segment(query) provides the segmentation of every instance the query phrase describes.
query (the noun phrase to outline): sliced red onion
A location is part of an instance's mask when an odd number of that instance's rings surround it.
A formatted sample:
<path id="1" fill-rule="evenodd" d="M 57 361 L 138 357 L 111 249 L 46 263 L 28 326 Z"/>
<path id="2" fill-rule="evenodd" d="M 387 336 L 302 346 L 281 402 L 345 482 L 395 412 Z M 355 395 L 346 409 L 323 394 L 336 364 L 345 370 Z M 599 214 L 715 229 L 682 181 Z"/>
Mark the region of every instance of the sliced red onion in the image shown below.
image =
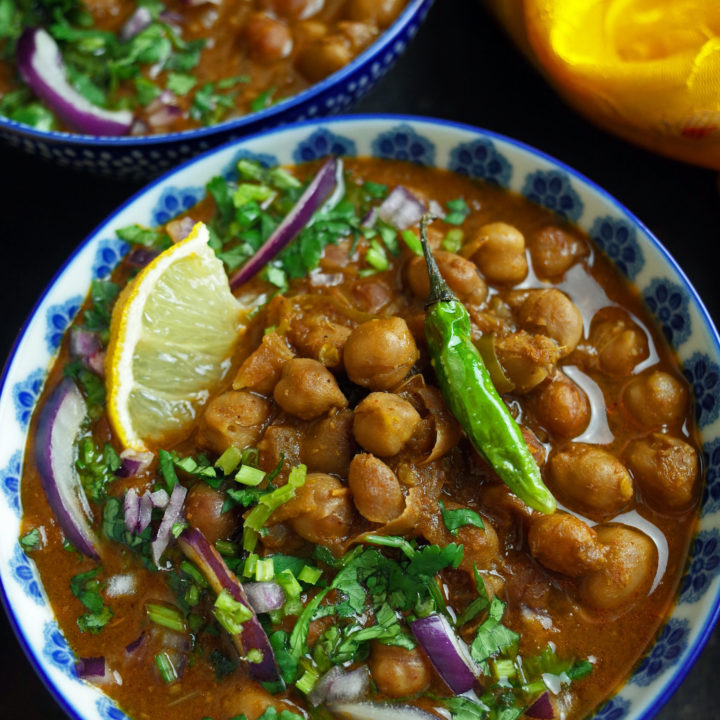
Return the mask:
<path id="1" fill-rule="evenodd" d="M 414 706 L 403 704 L 364 702 L 337 702 L 339 703 L 328 704 L 328 708 L 332 713 L 349 720 L 437 720 L 437 716 Z"/>
<path id="2" fill-rule="evenodd" d="M 549 693 L 545 692 L 525 711 L 525 715 L 529 717 L 536 718 L 540 720 L 552 720 L 555 716 L 555 711 L 550 699 Z"/>
<path id="3" fill-rule="evenodd" d="M 259 663 L 248 663 L 248 673 L 258 682 L 280 682 L 281 677 L 270 642 L 257 617 L 240 582 L 228 567 L 218 552 L 197 528 L 188 528 L 179 536 L 178 543 L 185 556 L 196 564 L 216 594 L 225 590 L 236 600 L 252 610 L 253 616 L 243 624 L 241 633 L 231 635 L 232 640 L 241 656 L 246 656 L 250 650 L 255 649 L 261 653 L 262 658 Z"/>
<path id="4" fill-rule="evenodd" d="M 139 514 L 136 532 L 139 534 L 143 532 L 150 524 L 152 517 L 153 502 L 150 494 L 147 490 L 140 499 L 139 506 Z M 161 556 L 162 552 L 159 553 Z"/>
<path id="5" fill-rule="evenodd" d="M 335 703 L 360 700 L 368 695 L 370 684 L 370 673 L 366 665 L 349 672 L 336 665 L 319 679 L 308 696 L 309 701 L 316 707 L 324 703 L 330 704 Z"/>
<path id="6" fill-rule="evenodd" d="M 159 564 L 160 558 L 167 547 L 171 537 L 171 533 L 173 525 L 181 520 L 184 501 L 187 494 L 187 489 L 179 483 L 176 483 L 169 500 L 155 538 L 151 544 L 153 559 L 156 564 Z M 147 503 L 152 511 L 152 501 L 148 492 L 143 498 L 147 497 Z M 141 499 L 141 521 L 143 509 Z"/>
<path id="7" fill-rule="evenodd" d="M 138 524 L 140 511 L 140 498 L 133 487 L 126 492 L 124 500 L 124 517 L 126 528 L 132 533 L 136 533 Z"/>
<path id="8" fill-rule="evenodd" d="M 69 347 L 69 353 L 74 358 L 87 358 L 100 349 L 100 339 L 96 333 L 76 327 L 73 327 L 70 332 Z"/>
<path id="9" fill-rule="evenodd" d="M 105 378 L 105 364 L 106 354 L 104 350 L 98 350 L 90 355 L 85 362 L 86 366 L 100 377 Z"/>
<path id="10" fill-rule="evenodd" d="M 26 28 L 17 43 L 16 58 L 18 69 L 27 84 L 40 99 L 44 100 L 53 111 L 69 126 L 79 132 L 100 136 L 114 136 L 125 135 L 129 132 L 133 122 L 133 114 L 127 110 L 111 111 L 95 106 L 70 85 L 66 76 L 65 67 L 60 50 L 54 39 L 43 28 Z"/>
<path id="11" fill-rule="evenodd" d="M 378 208 L 378 216 L 385 222 L 400 230 L 404 230 L 418 224 L 427 210 L 426 206 L 412 193 L 402 186 L 397 186 L 388 196 Z"/>
<path id="12" fill-rule="evenodd" d="M 158 20 L 167 24 L 181 26 L 184 22 L 185 18 L 180 14 L 172 11 L 164 10 L 158 15 Z"/>
<path id="13" fill-rule="evenodd" d="M 147 635 L 145 631 L 143 631 L 138 638 L 126 646 L 125 652 L 129 654 L 133 654 L 139 650 L 144 644 L 146 639 L 147 639 Z"/>
<path id="14" fill-rule="evenodd" d="M 156 128 L 167 126 L 182 116 L 182 111 L 177 102 L 177 96 L 170 91 L 165 90 L 146 108 L 147 122 L 151 127 Z"/>
<path id="15" fill-rule="evenodd" d="M 143 268 L 153 260 L 160 253 L 157 251 L 149 248 L 139 247 L 131 251 L 129 255 L 126 258 L 126 262 L 133 267 L 138 268 Z"/>
<path id="16" fill-rule="evenodd" d="M 95 681 L 106 678 L 106 664 L 105 657 L 101 656 L 102 657 L 80 658 L 76 661 L 76 674 L 81 678 Z"/>
<path id="17" fill-rule="evenodd" d="M 59 524 L 68 540 L 81 552 L 93 558 L 98 558 L 98 541 L 92 529 L 92 512 L 76 469 L 74 451 L 77 438 L 80 433 L 87 411 L 85 400 L 73 381 L 69 378 L 64 378 L 45 404 L 40 414 L 35 441 L 35 454 L 37 467 L 45 494 Z"/>
<path id="18" fill-rule="evenodd" d="M 376 224 L 378 217 L 378 207 L 372 207 L 365 215 L 361 222 L 361 227 L 366 228 L 372 228 Z"/>
<path id="19" fill-rule="evenodd" d="M 346 190 L 344 175 L 344 163 L 339 157 L 336 161 L 334 169 L 335 175 L 335 186 L 331 193 L 319 209 L 320 214 L 329 212 L 341 201 L 345 194 Z"/>
<path id="20" fill-rule="evenodd" d="M 458 695 L 468 691 L 474 687 L 476 679 L 477 670 L 463 641 L 458 638 L 446 618 L 438 613 L 416 620 L 410 623 L 411 630 L 427 655 L 432 665 L 453 692 Z"/>
<path id="21" fill-rule="evenodd" d="M 127 448 L 120 453 L 122 463 L 120 467 L 116 472 L 116 476 L 124 478 L 137 476 L 147 469 L 154 459 L 153 453 L 149 452 L 138 452 Z"/>
<path id="22" fill-rule="evenodd" d="M 135 11 L 128 19 L 123 26 L 119 33 L 121 41 L 126 42 L 134 37 L 151 24 L 153 19 L 151 14 L 148 8 L 140 6 Z"/>
<path id="23" fill-rule="evenodd" d="M 222 0 L 183 0 L 183 4 L 189 7 L 195 7 L 207 4 L 219 5 L 222 4 Z"/>
<path id="24" fill-rule="evenodd" d="M 245 582 L 243 586 L 249 602 L 256 613 L 264 613 L 279 609 L 285 604 L 285 595 L 281 586 L 273 582 Z"/>
<path id="25" fill-rule="evenodd" d="M 192 217 L 185 217 L 179 220 L 173 220 L 167 223 L 165 228 L 168 234 L 174 243 L 180 242 L 189 236 L 196 222 Z"/>
<path id="26" fill-rule="evenodd" d="M 233 290 L 251 279 L 258 272 L 276 255 L 295 238 L 310 221 L 314 214 L 333 193 L 338 183 L 338 166 L 342 171 L 342 161 L 332 157 L 326 161 L 310 183 L 293 208 L 258 251 L 238 270 L 230 277 L 230 285 Z"/>
<path id="27" fill-rule="evenodd" d="M 154 492 L 150 493 L 150 496 L 153 507 L 163 509 L 168 505 L 169 500 L 169 496 L 166 490 L 161 489 Z"/>
<path id="28" fill-rule="evenodd" d="M 323 273 L 320 268 L 316 268 L 309 273 L 310 284 L 314 287 L 328 287 L 340 285 L 344 280 L 344 275 L 341 273 Z"/>

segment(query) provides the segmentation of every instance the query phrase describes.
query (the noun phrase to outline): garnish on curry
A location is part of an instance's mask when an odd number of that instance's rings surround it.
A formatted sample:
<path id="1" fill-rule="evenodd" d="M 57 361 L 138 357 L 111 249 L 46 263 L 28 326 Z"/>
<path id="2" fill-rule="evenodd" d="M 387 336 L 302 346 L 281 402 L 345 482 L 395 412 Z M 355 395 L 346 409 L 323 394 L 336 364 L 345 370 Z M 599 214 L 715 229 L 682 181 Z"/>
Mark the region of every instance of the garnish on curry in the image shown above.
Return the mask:
<path id="1" fill-rule="evenodd" d="M 689 391 L 672 352 L 635 291 L 582 232 L 521 197 L 465 177 L 396 161 L 332 159 L 321 165 L 274 169 L 241 159 L 236 179 L 213 178 L 204 201 L 162 228 L 127 227 L 118 232 L 133 247 L 109 280 L 97 280 L 55 363 L 31 431 L 22 484 L 24 549 L 35 561 L 63 631 L 79 658 L 78 674 L 97 684 L 134 719 L 165 717 L 169 708 L 179 720 L 449 717 L 458 720 L 585 717 L 624 682 L 671 610 L 696 519 L 701 473 Z M 142 426 L 139 417 L 162 401 L 186 414 Z M 212 311 L 196 301 L 211 286 Z M 132 347 L 130 366 L 122 364 L 120 347 Z M 430 278 L 422 245 L 431 247 Z"/>

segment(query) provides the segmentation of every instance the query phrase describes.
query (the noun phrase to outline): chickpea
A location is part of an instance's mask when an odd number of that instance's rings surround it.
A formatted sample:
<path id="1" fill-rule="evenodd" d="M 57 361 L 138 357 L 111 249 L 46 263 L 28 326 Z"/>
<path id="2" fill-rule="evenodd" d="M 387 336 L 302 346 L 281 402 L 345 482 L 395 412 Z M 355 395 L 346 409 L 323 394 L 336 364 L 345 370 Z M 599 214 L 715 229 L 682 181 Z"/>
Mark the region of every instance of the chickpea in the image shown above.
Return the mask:
<path id="1" fill-rule="evenodd" d="M 386 457 L 398 454 L 410 438 L 421 419 L 420 415 L 409 402 L 392 393 L 374 392 L 362 400 L 355 409 L 354 414 L 353 431 L 356 441 L 366 450 L 380 457 Z"/>
<path id="2" fill-rule="evenodd" d="M 644 499 L 651 505 L 660 509 L 683 509 L 690 505 L 693 500 L 698 471 L 698 454 L 692 446 L 680 439 L 661 433 L 654 433 L 647 437 L 631 442 L 625 452 L 625 458 L 634 478 L 642 489 Z"/>
<path id="3" fill-rule="evenodd" d="M 451 288 L 463 303 L 479 305 L 483 303 L 487 296 L 487 285 L 480 275 L 475 264 L 468 260 L 454 253 L 437 250 L 433 253 L 441 274 Z M 406 280 L 412 291 L 418 298 L 425 300 L 429 293 L 429 280 L 426 263 L 423 257 L 414 256 L 407 265 L 406 274 Z"/>
<path id="4" fill-rule="evenodd" d="M 344 345 L 351 332 L 350 328 L 330 321 L 326 317 L 312 318 L 306 325 L 294 326 L 291 331 L 292 341 L 302 355 L 316 359 L 328 368 L 336 368 L 342 365 L 342 358 Z"/>
<path id="5" fill-rule="evenodd" d="M 568 513 L 557 512 L 551 515 L 535 515 L 532 519 L 528 536 L 528 541 L 531 554 L 546 568 L 573 577 L 578 577 L 599 569 L 605 565 L 607 550 L 599 541 L 596 532 L 580 519 Z"/>
<path id="6" fill-rule="evenodd" d="M 528 267 L 525 251 L 525 239 L 522 233 L 511 225 L 501 222 L 497 222 L 482 226 L 479 231 L 479 236 L 476 240 L 479 246 L 472 259 L 478 266 L 488 282 L 514 285 L 524 280 L 527 275 Z"/>
<path id="7" fill-rule="evenodd" d="M 353 496 L 354 503 L 361 515 L 370 521 L 384 523 L 394 519 L 402 514 L 405 506 L 405 499 L 398 479 L 394 472 L 384 463 L 373 455 L 367 454 L 358 454 L 351 460 L 348 478 L 348 484 Z"/>
<path id="8" fill-rule="evenodd" d="M 296 20 L 305 20 L 320 12 L 324 8 L 325 0 L 273 0 L 272 4 L 276 13 L 279 15 Z"/>
<path id="9" fill-rule="evenodd" d="M 543 385 L 535 390 L 528 405 L 538 421 L 545 429 L 558 438 L 572 438 L 582 434 L 589 424 L 591 412 L 589 401 L 584 391 L 562 372 L 558 372 L 549 383 Z"/>
<path id="10" fill-rule="evenodd" d="M 380 693 L 393 698 L 404 697 L 422 692 L 429 687 L 432 675 L 428 662 L 419 647 L 411 650 L 396 646 L 386 645 L 379 643 L 373 643 L 369 664 L 371 673 Z"/>
<path id="11" fill-rule="evenodd" d="M 351 381 L 359 385 L 375 390 L 388 390 L 402 381 L 419 357 L 418 349 L 405 321 L 398 317 L 391 317 L 371 320 L 360 325 L 354 329 L 346 341 L 344 351 L 344 362 L 346 371 Z"/>
<path id="12" fill-rule="evenodd" d="M 311 82 L 317 82 L 346 66 L 352 60 L 353 55 L 346 38 L 338 35 L 328 35 L 319 38 L 308 44 L 296 59 L 297 68 L 303 76 Z"/>
<path id="13" fill-rule="evenodd" d="M 600 447 L 581 443 L 573 443 L 563 450 L 552 455 L 548 464 L 551 487 L 559 496 L 562 501 L 572 509 L 585 514 L 592 518 L 601 520 L 615 515 L 631 501 L 634 489 L 632 479 L 626 468 L 616 457 Z"/>
<path id="14" fill-rule="evenodd" d="M 208 404 L 200 421 L 199 441 L 202 445 L 220 454 L 231 446 L 241 449 L 255 445 L 269 419 L 271 411 L 270 403 L 262 397 L 246 391 L 231 391 L 219 395 Z"/>
<path id="15" fill-rule="evenodd" d="M 459 529 L 457 534 L 453 541 L 464 546 L 463 558 L 459 567 L 469 573 L 473 573 L 473 565 L 482 570 L 488 570 L 501 563 L 502 557 L 498 535 L 490 521 L 486 517 L 482 517 L 484 528 L 478 528 L 474 526 L 465 526 Z M 452 503 L 444 503 L 448 509 L 453 509 Z"/>
<path id="16" fill-rule="evenodd" d="M 517 309 L 516 314 L 519 324 L 529 332 L 542 334 L 553 339 L 559 345 L 561 357 L 565 357 L 573 351 L 583 336 L 583 325 L 582 314 L 572 301 L 564 293 L 554 288 L 529 291 Z"/>
<path id="17" fill-rule="evenodd" d="M 271 394 L 281 375 L 282 367 L 284 363 L 293 358 L 294 354 L 284 337 L 275 332 L 268 332 L 263 337 L 260 346 L 245 359 L 239 369 L 233 382 L 233 389 L 238 390 L 246 388 L 255 392 L 265 395 Z"/>
<path id="18" fill-rule="evenodd" d="M 623 394 L 625 406 L 632 416 L 642 425 L 648 428 L 653 428 L 681 423 L 684 417 L 688 400 L 687 391 L 683 384 L 674 377 L 657 369 L 634 378 L 626 387 Z"/>
<path id="19" fill-rule="evenodd" d="M 626 312 L 620 308 L 608 307 L 598 311 L 592 319 L 589 336 L 589 342 L 596 349 L 599 368 L 609 375 L 620 376 L 629 375 L 637 364 L 648 358 L 649 352 L 647 337 L 641 328 L 634 322 L 630 318 Z"/>
<path id="20" fill-rule="evenodd" d="M 296 490 L 296 496 L 273 513 L 270 521 L 274 523 L 289 520 L 291 526 L 296 533 L 305 540 L 317 544 L 331 545 L 347 535 L 353 520 L 353 513 L 350 494 L 345 486 L 335 477 L 321 473 L 309 473 L 304 485 Z"/>
<path id="21" fill-rule="evenodd" d="M 248 45 L 250 58 L 255 61 L 261 63 L 270 63 L 280 60 L 289 56 L 293 46 L 292 34 L 288 26 L 282 21 L 263 14 L 256 14 L 250 18 L 244 28 L 244 34 Z"/>
<path id="22" fill-rule="evenodd" d="M 559 358 L 559 351 L 555 342 L 543 335 L 531 335 L 525 331 L 521 331 L 496 338 L 494 346 L 497 357 L 505 375 L 515 386 L 514 391 L 521 394 L 529 392 L 553 373 L 555 364 Z"/>
<path id="23" fill-rule="evenodd" d="M 581 601 L 593 609 L 612 612 L 624 609 L 648 594 L 656 572 L 658 560 L 657 548 L 652 540 L 640 530 L 619 524 L 610 524 L 596 527 L 598 538 L 607 548 L 607 560 L 604 567 L 584 577 L 580 582 L 579 589 Z"/>
<path id="24" fill-rule="evenodd" d="M 202 481 L 197 483 L 189 490 L 185 506 L 187 520 L 191 527 L 197 528 L 203 533 L 210 543 L 214 544 L 219 540 L 229 538 L 237 527 L 237 516 L 233 511 L 223 512 L 225 498 L 224 494 L 213 489 Z"/>
<path id="25" fill-rule="evenodd" d="M 581 258 L 588 254 L 588 249 L 585 243 L 557 226 L 546 226 L 529 238 L 528 244 L 535 274 L 542 279 L 560 277 Z"/>
<path id="26" fill-rule="evenodd" d="M 333 408 L 342 408 L 347 406 L 347 400 L 339 388 L 333 375 L 318 361 L 307 358 L 294 358 L 283 365 L 281 377 L 274 389 L 273 397 L 283 410 L 304 420 L 311 420 L 324 414 Z"/>
<path id="27" fill-rule="evenodd" d="M 312 471 L 334 474 L 346 478 L 353 453 L 352 427 L 353 423 L 353 412 L 345 409 L 315 421 L 303 436 L 301 456 L 303 463 Z"/>

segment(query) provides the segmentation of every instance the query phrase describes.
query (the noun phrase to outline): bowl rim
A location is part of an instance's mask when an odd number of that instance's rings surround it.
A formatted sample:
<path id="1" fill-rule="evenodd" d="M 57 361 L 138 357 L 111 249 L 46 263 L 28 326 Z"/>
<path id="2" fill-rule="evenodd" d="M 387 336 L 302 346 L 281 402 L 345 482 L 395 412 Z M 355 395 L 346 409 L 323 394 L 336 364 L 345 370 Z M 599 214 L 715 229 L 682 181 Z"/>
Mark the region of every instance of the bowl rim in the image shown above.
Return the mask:
<path id="1" fill-rule="evenodd" d="M 74 249 L 54 274 L 34 304 L 16 336 L 0 375 L 0 397 L 5 392 L 9 370 L 16 357 L 19 346 L 45 298 L 68 267 L 93 239 L 119 214 L 152 189 L 169 181 L 172 176 L 213 155 L 266 136 L 307 127 L 321 126 L 324 122 L 336 124 L 353 123 L 365 121 L 385 121 L 389 123 L 417 123 L 422 125 L 463 131 L 506 143 L 515 148 L 545 160 L 586 185 L 624 215 L 637 227 L 677 274 L 697 306 L 699 313 L 713 341 L 713 353 L 720 358 L 720 334 L 710 314 L 695 288 L 679 264 L 661 242 L 636 215 L 612 195 L 582 173 L 555 157 L 528 144 L 497 132 L 461 122 L 427 116 L 386 113 L 363 113 L 313 119 L 258 131 L 248 135 L 222 144 L 201 153 L 168 170 L 139 189 L 94 227 Z M 719 591 L 683 663 L 675 665 L 673 673 L 637 720 L 652 720 L 684 680 L 702 652 L 720 618 L 720 593 Z M 72 720 L 85 720 L 70 705 L 46 673 L 43 660 L 28 644 L 17 623 L 0 575 L 0 597 L 11 627 L 30 664 L 52 696 Z"/>
<path id="2" fill-rule="evenodd" d="M 340 85 L 365 64 L 371 62 L 374 57 L 381 54 L 403 34 L 417 15 L 431 7 L 435 0 L 409 0 L 408 4 L 396 19 L 377 39 L 347 65 L 297 94 L 282 99 L 278 103 L 258 112 L 253 112 L 215 124 L 176 132 L 133 136 L 99 136 L 55 130 L 44 131 L 0 115 L 0 130 L 7 130 L 24 137 L 30 137 L 39 141 L 51 141 L 57 144 L 91 147 L 114 147 L 131 148 L 196 141 L 209 136 L 240 130 L 244 127 L 278 117 L 319 96 L 336 85 Z M 322 119 L 319 115 L 309 121 Z M 248 137 L 255 134 L 254 130 Z"/>

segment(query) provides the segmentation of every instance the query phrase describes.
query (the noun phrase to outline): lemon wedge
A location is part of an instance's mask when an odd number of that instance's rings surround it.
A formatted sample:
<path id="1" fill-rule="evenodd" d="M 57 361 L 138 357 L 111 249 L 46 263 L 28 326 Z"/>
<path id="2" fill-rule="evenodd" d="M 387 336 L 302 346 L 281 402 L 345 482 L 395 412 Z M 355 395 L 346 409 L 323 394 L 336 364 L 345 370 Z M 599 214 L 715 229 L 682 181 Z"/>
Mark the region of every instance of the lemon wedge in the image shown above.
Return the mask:
<path id="1" fill-rule="evenodd" d="M 223 265 L 208 245 L 209 233 L 204 223 L 197 223 L 187 238 L 167 249 L 146 266 L 122 292 L 113 310 L 106 362 L 107 409 L 111 425 L 124 447 L 139 451 L 148 450 L 148 443 L 155 445 L 182 436 L 197 416 L 199 410 L 231 366 L 233 351 L 241 330 L 241 307 L 231 293 Z"/>

